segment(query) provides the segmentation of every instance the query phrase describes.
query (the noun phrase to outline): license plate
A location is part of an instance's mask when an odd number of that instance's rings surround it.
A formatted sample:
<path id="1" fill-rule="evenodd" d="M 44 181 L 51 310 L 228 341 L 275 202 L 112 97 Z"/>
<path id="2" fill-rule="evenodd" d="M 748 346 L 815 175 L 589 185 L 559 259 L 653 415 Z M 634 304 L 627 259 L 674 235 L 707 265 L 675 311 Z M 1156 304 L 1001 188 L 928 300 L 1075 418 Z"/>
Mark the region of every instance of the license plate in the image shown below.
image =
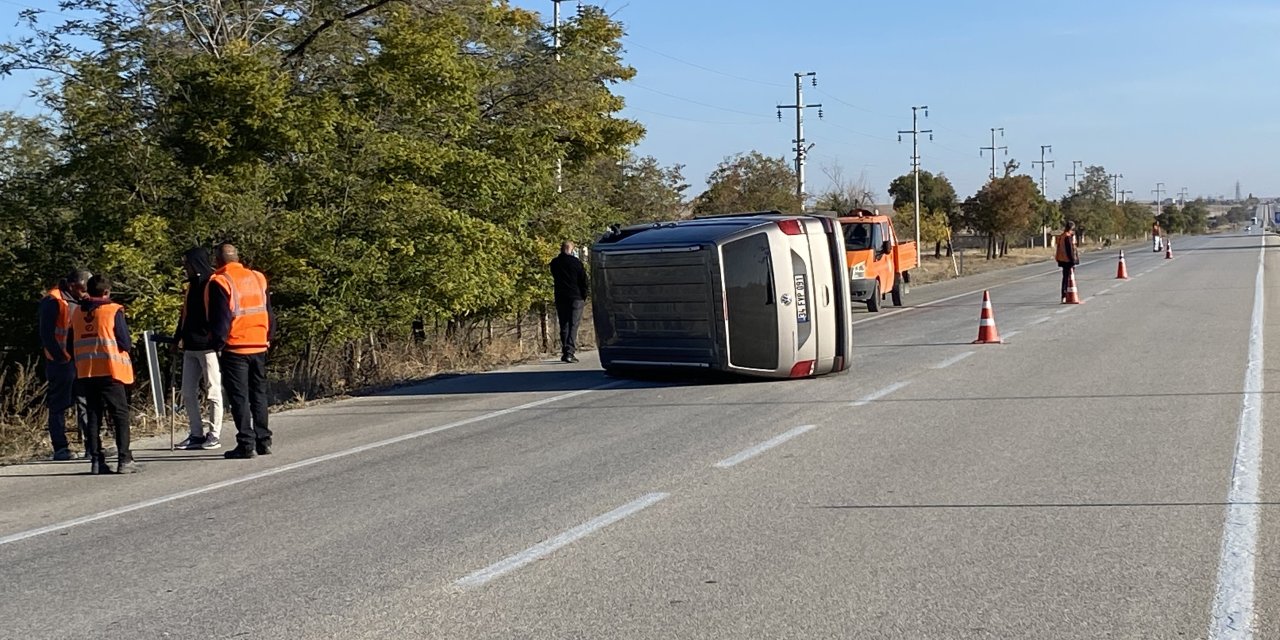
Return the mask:
<path id="1" fill-rule="evenodd" d="M 805 323 L 809 322 L 809 316 L 807 304 L 806 285 L 806 279 L 804 274 L 798 274 L 794 276 L 797 322 L 801 323 Z"/>

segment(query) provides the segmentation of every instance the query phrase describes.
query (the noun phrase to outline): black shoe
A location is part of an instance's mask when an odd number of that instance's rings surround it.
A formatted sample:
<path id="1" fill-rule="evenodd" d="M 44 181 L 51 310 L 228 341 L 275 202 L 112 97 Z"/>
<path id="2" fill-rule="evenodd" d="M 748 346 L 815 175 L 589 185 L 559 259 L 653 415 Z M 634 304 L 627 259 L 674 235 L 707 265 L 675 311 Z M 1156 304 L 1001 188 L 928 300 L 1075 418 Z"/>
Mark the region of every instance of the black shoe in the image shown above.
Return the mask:
<path id="1" fill-rule="evenodd" d="M 261 441 L 256 444 L 255 450 L 257 455 L 272 455 L 272 443 L 269 441 Z"/>
<path id="2" fill-rule="evenodd" d="M 91 467 L 90 472 L 91 475 L 106 475 L 113 474 L 114 472 L 106 461 L 105 457 L 92 455 L 90 457 L 90 463 Z"/>
<path id="3" fill-rule="evenodd" d="M 51 456 L 51 460 L 56 461 L 69 461 L 77 458 L 76 454 L 69 448 L 63 448 L 55 451 Z"/>
<path id="4" fill-rule="evenodd" d="M 562 355 L 560 361 L 566 363 L 570 362 L 570 356 L 566 355 Z"/>
<path id="5" fill-rule="evenodd" d="M 238 446 L 224 453 L 224 458 L 229 459 L 250 459 L 256 457 L 256 453 L 252 450 L 251 450 Z"/>
<path id="6" fill-rule="evenodd" d="M 565 362 L 570 363 L 577 363 L 580 361 L 575 357 L 577 356 L 569 355 L 564 360 Z"/>

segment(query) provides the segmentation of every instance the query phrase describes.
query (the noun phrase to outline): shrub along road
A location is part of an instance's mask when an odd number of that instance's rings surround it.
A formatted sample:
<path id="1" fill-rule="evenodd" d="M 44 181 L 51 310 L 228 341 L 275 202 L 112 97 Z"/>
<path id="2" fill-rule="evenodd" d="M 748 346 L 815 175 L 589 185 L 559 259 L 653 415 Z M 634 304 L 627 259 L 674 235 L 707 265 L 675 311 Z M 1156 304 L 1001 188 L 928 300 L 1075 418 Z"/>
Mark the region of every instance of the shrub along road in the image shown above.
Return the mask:
<path id="1" fill-rule="evenodd" d="M 84 463 L 27 465 L 0 469 L 0 638 L 88 638 L 119 630 L 140 637 L 199 638 L 568 637 L 1202 637 L 1216 612 L 1265 636 L 1280 632 L 1280 530 L 1264 496 L 1276 455 L 1254 442 L 1272 392 L 1260 375 L 1279 347 L 1280 299 L 1262 297 L 1259 279 L 1262 236 L 1227 235 L 1177 240 L 1174 261 L 1148 251 L 1127 255 L 1132 280 L 1116 283 L 1114 255 L 1094 256 L 1078 272 L 1084 306 L 1059 306 L 1057 270 L 1043 263 L 917 288 L 904 309 L 857 315 L 852 373 L 804 381 L 726 383 L 617 381 L 604 377 L 588 357 L 575 366 L 546 363 L 451 379 L 276 415 L 277 455 L 235 463 L 201 452 L 139 451 L 147 472 L 131 477 L 82 477 Z M 990 288 L 1004 345 L 974 345 L 982 288 Z M 1273 249 L 1266 251 L 1266 283 L 1280 276 Z M 1237 482 L 1230 519 L 1226 503 L 1234 472 Z"/>

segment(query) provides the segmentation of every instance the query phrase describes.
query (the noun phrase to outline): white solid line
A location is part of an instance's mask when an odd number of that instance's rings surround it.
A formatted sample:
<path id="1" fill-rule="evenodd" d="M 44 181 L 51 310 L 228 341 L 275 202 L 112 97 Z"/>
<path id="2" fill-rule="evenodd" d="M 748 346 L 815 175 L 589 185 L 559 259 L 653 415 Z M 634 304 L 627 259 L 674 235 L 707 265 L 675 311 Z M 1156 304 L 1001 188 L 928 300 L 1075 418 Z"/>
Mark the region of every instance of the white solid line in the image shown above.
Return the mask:
<path id="1" fill-rule="evenodd" d="M 942 362 L 932 366 L 933 369 L 944 369 L 958 363 L 968 357 L 972 356 L 976 352 L 968 351 L 952 357 Z"/>
<path id="2" fill-rule="evenodd" d="M 1266 242 L 1264 238 L 1259 255 L 1249 339 L 1248 357 L 1243 386 L 1243 396 L 1231 482 L 1223 531 L 1219 568 L 1208 637 L 1213 640 L 1253 638 L 1255 556 L 1257 543 L 1260 458 L 1262 443 L 1261 421 L 1262 417 L 1264 310 L 1264 269 Z"/>
<path id="3" fill-rule="evenodd" d="M 465 588 L 481 586 L 489 581 L 548 555 L 561 548 L 644 509 L 668 497 L 669 493 L 650 493 L 600 516 L 534 545 L 521 552 L 503 559 L 485 568 L 457 580 L 454 585 Z"/>
<path id="4" fill-rule="evenodd" d="M 760 454 L 793 438 L 813 429 L 815 425 L 804 425 L 792 429 L 757 445 L 751 447 L 714 464 L 715 468 L 727 468 L 731 467 Z"/>
<path id="5" fill-rule="evenodd" d="M 908 385 L 910 381 L 900 381 L 870 394 L 852 403 L 851 406 L 862 406 L 888 395 Z"/>
<path id="6" fill-rule="evenodd" d="M 527 403 L 520 405 L 374 442 L 327 454 L 305 459 L 242 476 L 80 517 L 34 529 L 0 537 L 0 545 L 7 544 L 132 512 L 299 469 L 445 431 L 571 398 L 588 393 L 621 385 L 626 381 L 613 381 L 605 384 Z"/>

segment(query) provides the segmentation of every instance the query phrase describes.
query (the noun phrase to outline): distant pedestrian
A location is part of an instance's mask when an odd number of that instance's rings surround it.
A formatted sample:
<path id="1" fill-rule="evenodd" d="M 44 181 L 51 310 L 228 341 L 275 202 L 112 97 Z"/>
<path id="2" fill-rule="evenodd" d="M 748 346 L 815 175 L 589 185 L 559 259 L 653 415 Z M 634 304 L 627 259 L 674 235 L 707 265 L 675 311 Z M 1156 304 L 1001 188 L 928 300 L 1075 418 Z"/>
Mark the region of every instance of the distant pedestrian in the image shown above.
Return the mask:
<path id="1" fill-rule="evenodd" d="M 1074 267 L 1079 264 L 1078 250 L 1075 241 L 1075 222 L 1067 221 L 1063 231 L 1058 237 L 1057 242 L 1056 259 L 1058 264 L 1062 269 L 1061 299 L 1064 303 L 1067 299 L 1067 294 Z"/>
<path id="2" fill-rule="evenodd" d="M 104 416 L 109 416 L 114 433 L 117 452 L 116 473 L 135 473 L 140 470 L 134 461 L 130 448 L 130 414 L 128 387 L 134 383 L 134 374 L 129 353 L 132 347 L 123 307 L 110 300 L 112 282 L 105 275 L 98 275 L 88 279 L 87 296 L 72 314 L 71 331 L 72 349 L 77 375 L 76 383 L 86 400 L 88 417 L 85 433 L 86 448 L 93 474 L 111 473 L 102 445 L 100 432 Z"/>
<path id="3" fill-rule="evenodd" d="M 224 390 L 230 403 L 232 416 L 237 430 L 237 446 L 223 455 L 229 459 L 247 459 L 272 453 L 273 436 L 268 424 L 268 382 L 266 368 L 266 355 L 274 334 L 275 320 L 266 277 L 261 273 L 242 266 L 236 246 L 225 243 L 217 247 L 215 253 L 215 270 L 205 290 L 211 338 L 211 347 L 218 352 Z"/>
<path id="4" fill-rule="evenodd" d="M 189 436 L 175 447 L 179 449 L 196 450 L 202 449 L 211 450 L 221 448 L 220 431 L 224 415 L 221 373 L 217 352 L 213 350 L 205 301 L 205 290 L 214 271 L 207 250 L 197 247 L 185 252 L 183 263 L 186 279 L 184 301 L 181 309 L 174 348 L 182 351 L 182 398 L 189 425 Z M 207 421 L 203 418 L 202 406 L 205 402 L 208 406 L 209 417 Z"/>
<path id="5" fill-rule="evenodd" d="M 47 383 L 46 400 L 48 415 L 47 427 L 53 451 L 52 459 L 58 461 L 72 460 L 77 456 L 70 448 L 66 432 L 66 410 L 76 408 L 76 421 L 79 431 L 84 432 L 87 419 L 83 398 L 75 393 L 76 368 L 68 344 L 72 315 L 85 295 L 87 284 L 92 274 L 82 269 L 76 269 L 50 289 L 40 303 L 38 311 L 38 330 L 44 358 Z"/>
<path id="6" fill-rule="evenodd" d="M 576 363 L 576 338 L 589 291 L 586 271 L 580 259 L 573 255 L 574 245 L 571 241 L 562 242 L 560 254 L 550 262 L 550 270 L 553 277 L 554 289 L 554 298 L 560 330 L 560 337 L 562 354 L 561 362 Z"/>

